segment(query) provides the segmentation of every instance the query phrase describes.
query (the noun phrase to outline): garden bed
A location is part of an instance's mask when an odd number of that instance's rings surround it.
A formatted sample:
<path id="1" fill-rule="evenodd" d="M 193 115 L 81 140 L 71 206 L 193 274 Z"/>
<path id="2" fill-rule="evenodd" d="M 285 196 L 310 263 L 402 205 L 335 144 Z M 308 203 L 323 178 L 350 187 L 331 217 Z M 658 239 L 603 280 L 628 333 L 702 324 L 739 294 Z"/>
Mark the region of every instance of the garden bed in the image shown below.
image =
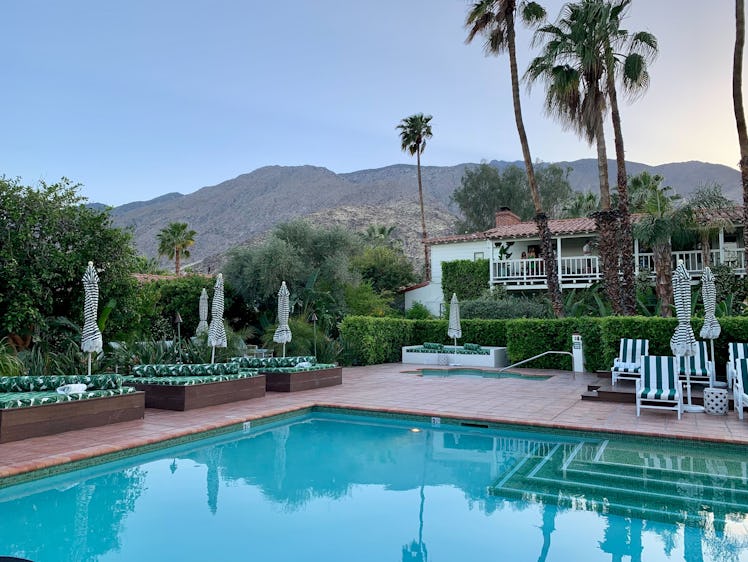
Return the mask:
<path id="1" fill-rule="evenodd" d="M 243 368 L 256 369 L 261 374 L 266 375 L 266 390 L 278 392 L 294 392 L 342 384 L 342 368 L 332 364 L 317 363 L 314 356 L 291 356 L 287 357 L 257 358 L 253 357 L 239 357 L 230 359 L 236 362 Z"/>
<path id="2" fill-rule="evenodd" d="M 0 377 L 0 443 L 117 423 L 144 418 L 144 394 L 132 387 L 122 386 L 123 377 L 112 374 L 108 375 L 78 376 Z M 89 387 L 81 393 L 69 394 L 58 394 L 55 389 L 70 384 L 85 384 Z"/>

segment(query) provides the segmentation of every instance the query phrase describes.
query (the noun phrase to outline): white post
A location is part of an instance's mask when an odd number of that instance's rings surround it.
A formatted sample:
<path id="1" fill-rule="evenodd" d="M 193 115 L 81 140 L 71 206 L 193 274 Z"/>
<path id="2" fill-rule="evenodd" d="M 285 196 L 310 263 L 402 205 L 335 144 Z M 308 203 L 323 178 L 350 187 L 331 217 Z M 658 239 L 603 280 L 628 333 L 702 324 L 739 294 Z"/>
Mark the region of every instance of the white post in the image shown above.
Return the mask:
<path id="1" fill-rule="evenodd" d="M 720 265 L 723 265 L 725 261 L 724 252 L 724 229 L 720 227 L 719 234 L 719 255 Z"/>
<path id="2" fill-rule="evenodd" d="M 575 374 L 584 372 L 584 361 L 582 339 L 580 334 L 574 333 L 572 336 L 572 348 L 573 370 Z"/>
<path id="3" fill-rule="evenodd" d="M 557 268 L 557 274 L 559 285 L 559 290 L 562 291 L 563 289 L 562 275 L 561 254 L 561 239 L 559 236 L 556 240 L 556 246 Z"/>
<path id="4" fill-rule="evenodd" d="M 635 276 L 639 274 L 639 266 L 640 268 L 639 259 L 639 243 L 638 239 L 634 239 L 634 248 L 635 272 Z"/>

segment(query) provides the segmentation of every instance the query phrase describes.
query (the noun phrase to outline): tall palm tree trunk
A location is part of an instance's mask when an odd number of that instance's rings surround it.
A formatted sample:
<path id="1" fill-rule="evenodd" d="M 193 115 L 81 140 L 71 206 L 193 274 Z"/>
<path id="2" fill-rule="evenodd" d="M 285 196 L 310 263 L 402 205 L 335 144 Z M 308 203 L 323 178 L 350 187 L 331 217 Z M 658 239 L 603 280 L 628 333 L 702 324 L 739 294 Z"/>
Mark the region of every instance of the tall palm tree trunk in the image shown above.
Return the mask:
<path id="1" fill-rule="evenodd" d="M 615 86 L 612 52 L 609 45 L 607 51 L 607 83 L 614 134 L 617 170 L 617 183 L 619 220 L 618 239 L 622 277 L 620 289 L 620 312 L 625 315 L 634 315 L 636 311 L 636 293 L 634 277 L 633 232 L 630 215 L 627 185 L 627 176 L 625 162 L 625 155 L 620 113 L 617 101 L 617 94 Z"/>
<path id="2" fill-rule="evenodd" d="M 617 213 L 611 210 L 606 147 L 602 111 L 598 118 L 595 132 L 598 160 L 598 170 L 600 186 L 600 192 L 601 210 L 593 214 L 599 233 L 599 251 L 602 264 L 604 289 L 615 313 L 621 314 L 620 298 L 617 232 Z"/>
<path id="3" fill-rule="evenodd" d="M 181 259 L 181 253 L 179 248 L 175 248 L 175 275 L 178 276 L 180 275 Z"/>
<path id="4" fill-rule="evenodd" d="M 420 155 L 420 146 L 416 153 L 417 157 L 417 175 L 419 195 L 422 229 L 422 242 L 424 249 L 424 268 L 426 281 L 431 281 L 431 272 L 429 250 L 427 243 L 427 235 L 425 219 L 424 200 L 423 194 L 421 170 Z"/>
<path id="5" fill-rule="evenodd" d="M 660 313 L 662 317 L 672 317 L 672 311 L 673 298 L 672 287 L 672 252 L 670 242 L 663 244 L 655 244 L 652 249 L 653 251 L 653 258 L 656 275 L 655 282 L 655 291 L 658 299 L 661 305 Z"/>
<path id="6" fill-rule="evenodd" d="M 545 265 L 546 279 L 549 296 L 554 313 L 557 318 L 564 317 L 564 312 L 559 281 L 555 250 L 553 243 L 547 215 L 543 212 L 541 200 L 534 171 L 529 145 L 522 117 L 515 41 L 514 18 L 507 18 L 507 38 L 512 88 L 512 95 L 515 119 L 521 145 L 530 190 L 533 201 L 535 212 L 534 220 L 536 224 L 541 242 L 541 250 Z"/>
<path id="7" fill-rule="evenodd" d="M 748 135 L 743 104 L 742 91 L 742 77 L 743 53 L 745 38 L 744 0 L 736 0 L 735 6 L 736 28 L 736 38 L 734 51 L 732 85 L 734 110 L 738 135 L 740 151 L 740 166 L 743 194 L 743 219 L 744 229 L 745 263 L 748 264 Z"/>

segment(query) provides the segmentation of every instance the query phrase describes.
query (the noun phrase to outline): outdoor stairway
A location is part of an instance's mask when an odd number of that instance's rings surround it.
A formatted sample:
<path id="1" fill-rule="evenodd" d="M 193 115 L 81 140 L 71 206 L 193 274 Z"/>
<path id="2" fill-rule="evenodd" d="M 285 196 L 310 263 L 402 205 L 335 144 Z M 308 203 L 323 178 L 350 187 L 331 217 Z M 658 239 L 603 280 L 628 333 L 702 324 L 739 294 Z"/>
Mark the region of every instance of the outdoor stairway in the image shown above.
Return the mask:
<path id="1" fill-rule="evenodd" d="M 748 462 L 739 450 L 731 450 L 717 458 L 706 457 L 704 452 L 689 448 L 688 444 L 663 446 L 663 442 L 656 442 L 650 450 L 642 440 L 612 444 L 606 440 L 581 440 L 558 444 L 544 454 L 517 456 L 514 465 L 496 480 L 489 490 L 492 495 L 528 499 L 561 507 L 566 507 L 670 522 L 696 520 L 711 511 L 716 522 L 723 523 L 729 514 L 744 514 L 748 509 Z"/>
<path id="2" fill-rule="evenodd" d="M 597 381 L 588 385 L 586 391 L 581 394 L 581 399 L 584 400 L 635 404 L 635 382 L 626 380 L 620 381 L 613 387 L 609 373 L 599 376 Z M 695 384 L 692 388 L 692 401 L 694 405 L 703 405 L 703 390 L 704 386 L 700 384 Z M 729 403 L 729 409 L 734 410 L 734 402 L 732 396 L 730 396 Z M 686 396 L 684 390 L 684 401 Z"/>

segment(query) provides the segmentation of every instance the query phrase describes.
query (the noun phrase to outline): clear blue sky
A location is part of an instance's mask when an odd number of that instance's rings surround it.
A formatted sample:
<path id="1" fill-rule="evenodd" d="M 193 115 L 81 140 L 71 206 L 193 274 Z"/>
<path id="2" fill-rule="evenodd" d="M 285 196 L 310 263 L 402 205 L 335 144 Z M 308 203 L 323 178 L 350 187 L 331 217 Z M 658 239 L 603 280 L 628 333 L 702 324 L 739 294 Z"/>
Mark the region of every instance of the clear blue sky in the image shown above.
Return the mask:
<path id="1" fill-rule="evenodd" d="M 267 165 L 316 165 L 343 172 L 414 161 L 400 150 L 396 127 L 401 118 L 417 112 L 433 114 L 433 136 L 422 159 L 425 165 L 447 165 L 493 159 L 514 160 L 522 158 L 513 118 L 506 58 L 484 57 L 481 44 L 465 45 L 464 17 L 470 4 L 467 0 L 380 0 L 373 2 L 336 0 L 261 2 L 254 0 L 131 0 L 116 3 L 88 0 L 2 0 L 0 7 L 3 30 L 0 39 L 2 133 L 0 137 L 0 173 L 33 185 L 41 179 L 51 183 L 63 176 L 84 184 L 81 193 L 93 201 L 116 205 L 176 191 L 187 193 Z M 652 164 L 699 159 L 735 167 L 739 157 L 731 99 L 731 70 L 734 33 L 734 1 L 634 0 L 626 28 L 653 32 L 660 41 L 660 55 L 651 68 L 652 81 L 647 95 L 622 110 L 627 159 Z M 541 85 L 523 94 L 526 123 L 534 159 L 552 161 L 595 157 L 595 151 L 543 114 Z M 531 53 L 529 33 L 523 30 L 518 37 L 520 68 L 525 69 Z M 563 2 L 547 0 L 543 3 L 554 20 Z"/>

